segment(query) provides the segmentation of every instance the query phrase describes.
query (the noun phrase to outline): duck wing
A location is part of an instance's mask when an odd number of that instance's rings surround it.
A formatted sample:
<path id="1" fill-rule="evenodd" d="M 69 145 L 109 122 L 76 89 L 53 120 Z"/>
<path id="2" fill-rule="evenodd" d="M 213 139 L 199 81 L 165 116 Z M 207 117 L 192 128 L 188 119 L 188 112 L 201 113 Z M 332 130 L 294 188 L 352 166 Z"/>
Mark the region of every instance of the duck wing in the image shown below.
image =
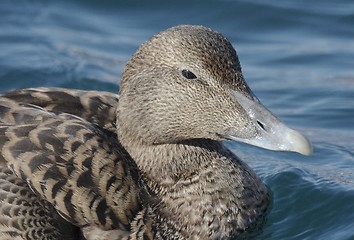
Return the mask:
<path id="1" fill-rule="evenodd" d="M 65 239 L 70 240 L 79 239 L 80 235 L 80 229 L 69 223 L 59 216 L 51 204 L 43 199 L 38 198 L 38 196 L 31 191 L 26 182 L 16 176 L 6 167 L 0 165 L 0 239 L 36 239 L 40 240 L 55 239 Z"/>
<path id="2" fill-rule="evenodd" d="M 107 130 L 74 115 L 47 110 L 35 105 L 20 104 L 3 96 L 0 100 L 0 165 L 7 165 L 16 176 L 26 182 L 36 195 L 50 203 L 65 220 L 80 227 L 95 226 L 103 230 L 120 229 L 129 231 L 131 222 L 135 215 L 142 209 L 139 188 L 139 174 L 134 162 L 118 141 L 115 134 Z"/>
<path id="3" fill-rule="evenodd" d="M 116 110 L 118 103 L 119 95 L 108 92 L 76 90 L 61 88 L 29 88 L 25 89 L 16 89 L 1 95 L 18 103 L 31 104 L 50 110 L 57 112 L 67 113 L 81 117 L 92 123 L 116 133 Z"/>

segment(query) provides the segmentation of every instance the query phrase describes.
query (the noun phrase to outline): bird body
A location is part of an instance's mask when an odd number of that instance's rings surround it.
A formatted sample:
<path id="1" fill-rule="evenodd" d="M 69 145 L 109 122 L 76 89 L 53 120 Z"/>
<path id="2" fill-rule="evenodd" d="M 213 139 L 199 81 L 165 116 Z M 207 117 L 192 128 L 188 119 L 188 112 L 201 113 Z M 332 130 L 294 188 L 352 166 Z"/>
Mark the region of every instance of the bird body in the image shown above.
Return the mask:
<path id="1" fill-rule="evenodd" d="M 13 90 L 0 96 L 0 211 L 4 213 L 0 218 L 0 236 L 22 239 L 64 239 L 100 239 L 229 239 L 255 226 L 264 215 L 271 201 L 266 187 L 252 169 L 223 145 L 223 140 L 236 140 L 275 150 L 295 151 L 306 154 L 311 153 L 311 146 L 305 138 L 284 125 L 262 106 L 244 81 L 237 55 L 229 41 L 216 31 L 200 26 L 178 26 L 159 33 L 141 46 L 128 63 L 122 76 L 119 95 L 105 92 L 45 88 Z M 13 201 L 11 196 L 20 196 L 26 204 L 22 205 Z M 39 218 L 25 215 L 43 208 Z M 48 229 L 32 224 L 39 221 L 44 222 Z M 9 205 L 24 210 L 18 211 L 7 211 Z M 62 232 L 62 226 L 69 226 L 70 231 Z M 279 127 L 286 138 L 276 132 Z M 12 218 L 11 224 L 6 218 Z M 26 232 L 34 232 L 31 236 Z"/>

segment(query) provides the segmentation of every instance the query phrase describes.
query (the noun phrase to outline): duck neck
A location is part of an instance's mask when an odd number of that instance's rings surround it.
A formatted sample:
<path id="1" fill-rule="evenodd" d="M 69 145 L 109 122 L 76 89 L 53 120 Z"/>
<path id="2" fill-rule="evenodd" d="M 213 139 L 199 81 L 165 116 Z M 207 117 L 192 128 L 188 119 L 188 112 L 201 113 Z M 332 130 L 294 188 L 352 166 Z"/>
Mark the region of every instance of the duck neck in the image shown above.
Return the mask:
<path id="1" fill-rule="evenodd" d="M 159 208 L 155 210 L 160 219 L 165 219 L 159 224 L 166 229 L 172 229 L 186 238 L 191 235 L 204 239 L 229 238 L 236 233 L 245 229 L 263 214 L 269 202 L 267 190 L 261 181 L 249 167 L 224 147 L 221 142 L 205 139 L 199 139 L 184 141 L 175 144 L 149 145 L 140 140 L 132 137 L 119 130 L 118 136 L 122 144 L 136 162 L 151 191 L 157 196 L 159 203 Z"/>
<path id="2" fill-rule="evenodd" d="M 132 135 L 130 131 L 124 128 L 124 124 L 120 125 L 117 121 L 118 136 L 119 140 L 124 147 L 135 161 L 142 174 L 152 190 L 159 194 L 159 190 L 163 190 L 167 191 L 171 188 L 175 188 L 175 184 L 200 176 L 209 174 L 208 179 L 211 175 L 218 176 L 218 181 L 223 181 L 235 183 L 239 183 L 244 169 L 247 169 L 247 172 L 253 172 L 247 165 L 240 160 L 224 146 L 222 142 L 208 139 L 193 139 L 181 141 L 176 143 L 162 144 L 150 144 L 145 142 L 137 136 Z M 231 170 L 236 170 L 239 174 L 228 173 Z"/>
<path id="3" fill-rule="evenodd" d="M 205 139 L 198 139 L 182 141 L 177 143 L 169 144 L 161 144 L 157 145 L 145 143 L 139 139 L 127 139 L 123 136 L 118 136 L 122 144 L 136 162 L 144 177 L 158 185 L 168 182 L 174 182 L 183 179 L 190 178 L 203 168 L 204 166 L 211 165 L 216 156 L 214 158 L 210 157 L 211 154 L 216 155 L 222 155 L 229 154 L 229 151 L 225 148 L 221 142 Z"/>

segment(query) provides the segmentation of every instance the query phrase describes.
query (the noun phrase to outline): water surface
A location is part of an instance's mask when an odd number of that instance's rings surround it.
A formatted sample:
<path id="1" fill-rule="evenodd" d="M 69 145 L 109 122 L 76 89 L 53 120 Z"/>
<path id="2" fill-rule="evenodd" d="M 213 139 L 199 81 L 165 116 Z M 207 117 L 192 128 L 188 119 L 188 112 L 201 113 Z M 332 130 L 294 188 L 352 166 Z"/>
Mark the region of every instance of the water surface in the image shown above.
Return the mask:
<path id="1" fill-rule="evenodd" d="M 141 43 L 159 31 L 178 24 L 200 24 L 213 28 L 228 37 L 238 51 L 244 74 L 250 86 L 263 103 L 289 125 L 307 135 L 313 143 L 315 152 L 312 157 L 304 157 L 298 154 L 273 152 L 237 143 L 227 143 L 230 148 L 255 169 L 273 193 L 274 203 L 263 229 L 254 239 L 354 239 L 354 28 L 354 2 L 346 0 L 330 1 L 281 1 L 271 0 L 266 2 L 258 0 L 244 1 L 224 0 L 190 1 L 94 1 L 15 1 L 5 0 L 0 2 L 0 92 L 15 88 L 48 86 L 87 89 L 94 89 L 117 92 L 120 77 L 125 63 Z"/>

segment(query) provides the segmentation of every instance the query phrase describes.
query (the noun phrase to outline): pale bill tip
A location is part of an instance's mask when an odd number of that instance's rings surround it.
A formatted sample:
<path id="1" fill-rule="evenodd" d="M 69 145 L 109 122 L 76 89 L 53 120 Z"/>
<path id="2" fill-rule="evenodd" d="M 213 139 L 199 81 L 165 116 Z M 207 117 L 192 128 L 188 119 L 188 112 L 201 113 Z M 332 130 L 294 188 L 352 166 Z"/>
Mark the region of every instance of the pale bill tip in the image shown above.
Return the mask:
<path id="1" fill-rule="evenodd" d="M 289 129 L 288 133 L 287 131 L 286 137 L 289 143 L 290 143 L 290 148 L 287 150 L 297 152 L 304 155 L 308 156 L 312 154 L 313 152 L 313 148 L 309 140 L 304 136 L 296 131 Z"/>

